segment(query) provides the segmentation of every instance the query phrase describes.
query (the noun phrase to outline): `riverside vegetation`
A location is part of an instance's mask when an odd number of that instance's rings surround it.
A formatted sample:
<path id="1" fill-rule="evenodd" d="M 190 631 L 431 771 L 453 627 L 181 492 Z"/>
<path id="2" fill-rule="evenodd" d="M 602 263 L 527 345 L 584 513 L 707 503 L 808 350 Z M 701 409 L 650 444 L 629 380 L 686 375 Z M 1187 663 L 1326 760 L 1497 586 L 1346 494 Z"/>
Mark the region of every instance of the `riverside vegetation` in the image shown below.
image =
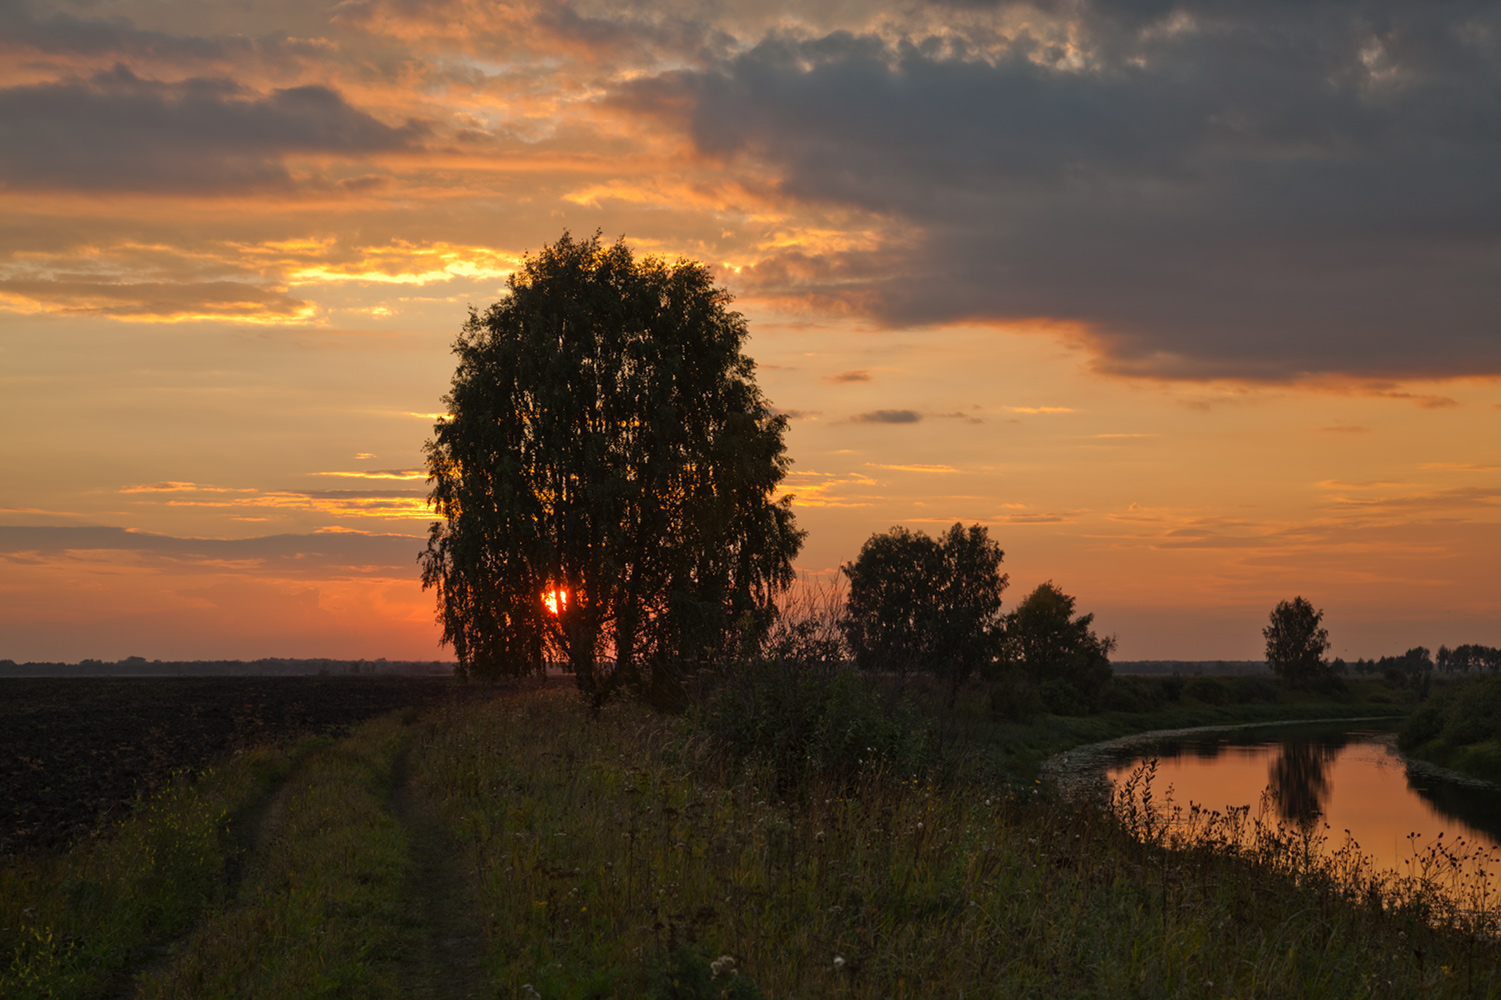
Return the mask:
<path id="1" fill-rule="evenodd" d="M 676 717 L 623 701 L 598 709 L 561 688 L 499 690 L 493 699 L 386 715 L 339 739 L 324 736 L 247 752 L 200 776 L 183 775 L 124 822 L 57 855 L 22 856 L 0 870 L 0 994 L 7 997 L 420 996 L 735 998 L 840 996 L 1403 997 L 1501 995 L 1501 974 L 1487 884 L 1478 880 L 1465 907 L 1445 884 L 1458 866 L 1438 853 L 1409 880 L 1379 875 L 1352 852 L 1318 852 L 1312 835 L 1283 831 L 1243 814 L 1195 814 L 1172 826 L 1152 808 L 1150 775 L 1139 775 L 1109 810 L 1064 802 L 1029 779 L 1029 752 L 1163 719 L 1220 721 L 1239 707 L 1195 682 L 1142 682 L 1137 694 L 1162 703 L 1075 721 L 1045 717 L 978 741 L 985 701 L 978 691 L 950 717 L 923 711 L 920 686 L 905 703 L 842 671 L 792 671 L 761 664 Z M 1316 712 L 1312 699 L 1283 710 Z"/>
<path id="2" fill-rule="evenodd" d="M 1463 679 L 1440 687 L 1406 719 L 1398 743 L 1406 754 L 1485 780 L 1501 784 L 1501 674 Z"/>

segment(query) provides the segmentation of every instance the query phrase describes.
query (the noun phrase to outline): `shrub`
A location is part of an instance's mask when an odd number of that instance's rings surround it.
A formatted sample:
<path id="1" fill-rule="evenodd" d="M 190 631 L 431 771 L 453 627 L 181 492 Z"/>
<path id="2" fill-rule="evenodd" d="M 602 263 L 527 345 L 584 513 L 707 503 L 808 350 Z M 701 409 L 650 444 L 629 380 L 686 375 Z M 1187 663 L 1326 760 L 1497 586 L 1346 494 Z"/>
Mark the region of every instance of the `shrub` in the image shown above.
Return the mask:
<path id="1" fill-rule="evenodd" d="M 1269 679 L 1258 677 L 1240 677 L 1228 682 L 1231 693 L 1231 699 L 1235 704 L 1272 703 L 1278 701 L 1279 693 L 1277 685 Z M 1315 682 L 1316 689 L 1323 682 Z"/>
<path id="2" fill-rule="evenodd" d="M 1164 684 L 1154 682 L 1144 678 L 1115 676 L 1104 686 L 1101 696 L 1101 707 L 1108 711 L 1129 712 L 1136 713 L 1150 711 L 1159 707 L 1167 698 Z"/>
<path id="3" fill-rule="evenodd" d="M 836 779 L 852 777 L 866 766 L 884 764 L 907 774 L 923 773 L 936 759 L 936 740 L 930 726 L 907 700 L 891 706 L 866 677 L 849 668 L 805 669 L 799 662 L 773 659 L 749 661 L 714 690 L 702 712 L 702 725 L 732 754 L 770 766 L 784 789 L 815 773 Z"/>
<path id="4" fill-rule="evenodd" d="M 1196 677 L 1186 683 L 1185 692 L 1188 696 L 1206 704 L 1219 706 L 1229 703 L 1231 699 L 1231 693 L 1227 685 L 1220 679 L 1209 677 Z"/>
<path id="5" fill-rule="evenodd" d="M 1402 749 L 1413 749 L 1435 741 L 1446 747 L 1459 747 L 1495 738 L 1501 731 L 1501 677 L 1491 677 L 1449 685 L 1416 709 L 1404 724 L 1399 739 Z"/>

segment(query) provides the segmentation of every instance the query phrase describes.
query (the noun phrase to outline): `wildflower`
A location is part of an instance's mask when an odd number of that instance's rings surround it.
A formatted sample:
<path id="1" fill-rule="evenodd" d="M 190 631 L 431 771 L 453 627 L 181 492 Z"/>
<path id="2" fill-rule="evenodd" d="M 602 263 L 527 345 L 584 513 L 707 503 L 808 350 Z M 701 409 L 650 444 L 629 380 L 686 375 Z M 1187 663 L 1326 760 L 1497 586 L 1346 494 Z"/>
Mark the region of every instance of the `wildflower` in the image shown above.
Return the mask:
<path id="1" fill-rule="evenodd" d="M 846 959 L 841 955 L 836 954 L 833 959 L 833 963 L 836 970 L 842 970 L 846 963 Z"/>
<path id="2" fill-rule="evenodd" d="M 729 955 L 722 955 L 710 964 L 711 972 L 714 977 L 718 977 L 722 974 L 736 974 L 735 963 L 735 959 Z"/>

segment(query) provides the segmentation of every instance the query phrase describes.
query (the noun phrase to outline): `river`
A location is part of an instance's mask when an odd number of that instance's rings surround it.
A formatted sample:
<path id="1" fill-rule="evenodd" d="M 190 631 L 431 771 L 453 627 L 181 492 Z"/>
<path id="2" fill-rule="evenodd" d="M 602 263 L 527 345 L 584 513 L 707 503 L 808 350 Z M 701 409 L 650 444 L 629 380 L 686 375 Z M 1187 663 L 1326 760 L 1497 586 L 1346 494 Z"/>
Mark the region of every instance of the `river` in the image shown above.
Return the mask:
<path id="1" fill-rule="evenodd" d="M 1347 833 L 1379 867 L 1412 875 L 1414 860 L 1442 837 L 1445 846 L 1462 842 L 1469 852 L 1492 852 L 1501 859 L 1501 788 L 1404 759 L 1395 747 L 1396 720 L 1347 721 L 1267 725 L 1151 733 L 1077 749 L 1051 759 L 1046 770 L 1064 786 L 1099 789 L 1103 778 L 1117 787 L 1147 760 L 1157 760 L 1151 786 L 1156 803 L 1221 810 L 1249 806 L 1253 816 L 1264 808 L 1268 819 L 1324 834 L 1331 849 L 1344 845 Z"/>

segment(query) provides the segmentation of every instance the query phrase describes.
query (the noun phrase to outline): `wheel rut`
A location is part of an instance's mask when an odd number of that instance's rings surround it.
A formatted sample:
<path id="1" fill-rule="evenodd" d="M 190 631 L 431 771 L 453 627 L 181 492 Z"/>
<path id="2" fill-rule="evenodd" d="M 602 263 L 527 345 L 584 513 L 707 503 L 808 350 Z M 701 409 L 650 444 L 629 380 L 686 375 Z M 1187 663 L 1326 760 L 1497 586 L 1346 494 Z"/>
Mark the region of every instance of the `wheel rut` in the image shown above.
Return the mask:
<path id="1" fill-rule="evenodd" d="M 485 945 L 476 871 L 466 863 L 467 852 L 411 781 L 410 749 L 403 751 L 394 764 L 391 811 L 406 831 L 410 862 L 405 895 L 409 916 L 415 926 L 411 953 L 403 957 L 404 995 L 422 1000 L 462 1000 L 492 996 L 484 970 Z"/>

